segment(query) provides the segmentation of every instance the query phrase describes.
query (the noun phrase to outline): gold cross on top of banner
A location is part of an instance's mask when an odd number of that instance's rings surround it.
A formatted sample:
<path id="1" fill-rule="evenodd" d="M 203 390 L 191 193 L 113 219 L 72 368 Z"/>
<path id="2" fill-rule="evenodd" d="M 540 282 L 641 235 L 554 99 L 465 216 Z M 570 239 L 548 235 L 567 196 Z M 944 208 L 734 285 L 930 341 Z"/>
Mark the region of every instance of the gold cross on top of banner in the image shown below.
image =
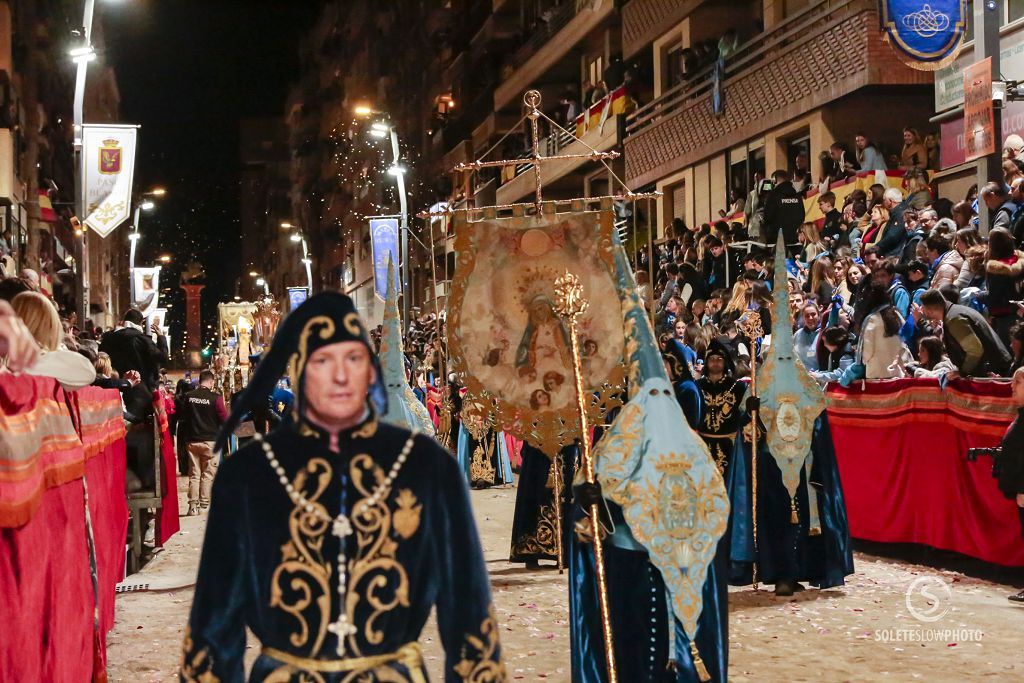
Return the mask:
<path id="1" fill-rule="evenodd" d="M 521 202 L 490 207 L 478 207 L 474 208 L 507 209 L 518 207 L 534 207 L 539 214 L 542 210 L 543 198 L 542 165 L 547 162 L 575 159 L 584 159 L 601 162 L 625 191 L 619 194 L 561 200 L 557 203 L 593 202 L 603 199 L 618 201 L 660 197 L 662 192 L 637 193 L 630 191 L 626 184 L 607 163 L 620 157 L 620 153 L 616 151 L 601 152 L 589 146 L 577 136 L 543 113 L 540 108 L 541 94 L 538 90 L 528 90 L 522 99 L 528 111 L 506 134 L 476 161 L 457 164 L 452 172 L 477 171 L 486 168 L 516 167 L 527 163 L 531 164 L 535 182 L 535 202 Z M 530 124 L 531 156 L 516 159 L 484 161 L 485 157 L 499 145 L 528 118 Z M 569 154 L 557 154 L 546 156 L 541 153 L 539 122 L 542 117 L 555 129 L 571 137 L 574 142 L 579 142 L 587 148 L 588 152 Z M 450 215 L 455 210 L 447 207 L 439 211 L 422 212 L 418 215 L 423 218 Z"/>

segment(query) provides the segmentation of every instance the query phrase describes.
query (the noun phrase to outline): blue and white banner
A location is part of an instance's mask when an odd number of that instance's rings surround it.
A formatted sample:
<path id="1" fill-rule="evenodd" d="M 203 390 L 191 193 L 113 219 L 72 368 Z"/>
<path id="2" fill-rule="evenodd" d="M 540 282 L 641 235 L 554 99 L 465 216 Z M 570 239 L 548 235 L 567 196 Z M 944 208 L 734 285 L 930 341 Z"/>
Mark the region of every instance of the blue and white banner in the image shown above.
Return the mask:
<path id="1" fill-rule="evenodd" d="M 374 276 L 374 293 L 382 301 L 386 300 L 387 290 L 388 266 L 389 258 L 395 263 L 395 275 L 394 284 L 397 291 L 401 291 L 400 279 L 397 275 L 400 263 L 399 250 L 399 219 L 394 217 L 374 217 L 369 219 Z"/>
<path id="2" fill-rule="evenodd" d="M 293 311 L 305 302 L 309 295 L 309 291 L 307 287 L 289 287 L 288 290 L 289 311 Z"/>
<path id="3" fill-rule="evenodd" d="M 882 23 L 890 42 L 909 66 L 921 70 L 935 70 L 954 59 L 964 37 L 968 10 L 966 0 L 882 0 Z"/>

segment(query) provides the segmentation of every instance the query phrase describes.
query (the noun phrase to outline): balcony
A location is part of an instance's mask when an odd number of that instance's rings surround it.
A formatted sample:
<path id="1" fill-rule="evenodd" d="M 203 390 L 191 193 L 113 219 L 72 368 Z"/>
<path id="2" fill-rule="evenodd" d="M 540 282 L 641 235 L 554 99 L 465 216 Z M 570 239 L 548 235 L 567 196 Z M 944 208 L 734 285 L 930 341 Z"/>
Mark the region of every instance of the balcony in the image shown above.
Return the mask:
<path id="1" fill-rule="evenodd" d="M 629 117 L 624 141 L 627 183 L 633 188 L 644 186 L 710 156 L 755 137 L 815 109 L 870 85 L 925 86 L 932 84 L 932 74 L 911 69 L 900 62 L 892 48 L 879 39 L 877 5 L 873 0 L 833 0 L 813 5 L 744 44 L 727 59 L 721 85 L 725 103 L 724 113 L 716 115 L 712 110 L 713 65 L 668 90 Z"/>
<path id="2" fill-rule="evenodd" d="M 620 87 L 592 106 L 575 120 L 575 136 L 569 132 L 556 130 L 540 139 L 540 155 L 546 157 L 561 155 L 585 155 L 594 150 L 601 152 L 610 151 L 618 145 L 620 140 L 620 125 L 625 114 L 632 110 L 635 104 L 627 95 L 624 87 Z M 496 191 L 496 204 L 503 205 L 521 201 L 535 191 L 535 177 L 532 172 L 533 164 L 525 161 L 522 165 L 505 167 L 501 172 L 501 184 Z M 585 156 L 544 162 L 542 169 L 542 180 L 545 185 L 550 185 L 572 173 L 590 162 Z M 528 158 L 531 152 L 527 150 L 520 153 L 521 158 Z"/>
<path id="3" fill-rule="evenodd" d="M 545 22 L 533 28 L 527 40 L 508 57 L 506 63 L 514 67 L 512 73 L 494 90 L 494 111 L 500 111 L 510 106 L 517 107 L 522 94 L 550 69 L 564 59 L 577 43 L 615 14 L 614 0 L 562 0 Z"/>

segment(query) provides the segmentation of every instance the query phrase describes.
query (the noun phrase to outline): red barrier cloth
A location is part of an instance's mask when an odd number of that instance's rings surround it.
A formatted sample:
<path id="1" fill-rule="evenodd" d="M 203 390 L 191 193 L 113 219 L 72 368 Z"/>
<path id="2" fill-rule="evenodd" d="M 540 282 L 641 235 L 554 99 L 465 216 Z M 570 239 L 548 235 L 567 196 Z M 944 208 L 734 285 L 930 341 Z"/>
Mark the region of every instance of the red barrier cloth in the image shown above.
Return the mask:
<path id="1" fill-rule="evenodd" d="M 0 527 L 16 527 L 28 522 L 40 504 L 46 490 L 79 478 L 84 470 L 84 453 L 69 410 L 65 392 L 54 379 L 13 375 L 0 370 Z"/>
<path id="2" fill-rule="evenodd" d="M 0 644 L 0 681 L 90 681 L 94 670 L 94 652 L 104 662 L 103 637 L 113 625 L 115 585 L 122 577 L 128 513 L 124 489 L 126 467 L 123 423 L 120 419 L 120 400 L 116 391 L 88 388 L 66 394 L 53 379 L 0 374 L 0 419 L 16 431 L 0 430 L 0 453 L 14 453 L 22 462 L 33 463 L 33 474 L 46 485 L 32 499 L 29 518 L 21 525 L 0 527 L 0 623 L 4 624 Z M 97 562 L 100 632 L 98 652 L 94 647 L 94 595 L 86 536 L 84 473 L 86 477 Z M 43 433 L 34 441 L 20 430 L 34 423 Z M 62 477 L 77 468 L 78 474 L 64 483 L 47 473 L 60 472 Z M 28 448 L 37 443 L 40 452 L 17 452 L 18 447 Z M 68 425 L 77 444 L 69 446 Z M 54 451 L 55 442 L 65 446 Z M 2 461 L 9 466 L 13 457 Z"/>
<path id="3" fill-rule="evenodd" d="M 78 413 L 84 449 L 87 457 L 86 477 L 89 493 L 89 506 L 94 538 L 99 583 L 100 633 L 104 636 L 113 627 L 115 586 L 124 576 L 125 550 L 129 512 L 124 492 L 126 471 L 125 428 L 120 397 L 116 390 L 86 387 L 70 394 L 73 405 Z"/>
<path id="4" fill-rule="evenodd" d="M 159 521 L 156 540 L 158 545 L 162 546 L 173 534 L 178 532 L 180 527 L 177 485 L 177 462 L 174 442 L 170 434 L 166 410 L 161 396 L 157 391 L 154 395 L 154 405 L 156 418 L 159 422 L 161 435 L 162 477 L 165 485 L 161 508 L 159 512 Z"/>
<path id="5" fill-rule="evenodd" d="M 936 380 L 909 379 L 857 382 L 847 389 L 830 385 L 828 413 L 853 537 L 878 542 L 915 543 L 952 551 L 1004 566 L 1024 566 L 1024 542 L 1016 506 L 999 492 L 991 473 L 991 460 L 982 458 L 972 464 L 965 459 L 968 447 L 996 446 L 1017 412 L 1011 402 L 1009 382 L 952 381 L 943 392 Z"/>

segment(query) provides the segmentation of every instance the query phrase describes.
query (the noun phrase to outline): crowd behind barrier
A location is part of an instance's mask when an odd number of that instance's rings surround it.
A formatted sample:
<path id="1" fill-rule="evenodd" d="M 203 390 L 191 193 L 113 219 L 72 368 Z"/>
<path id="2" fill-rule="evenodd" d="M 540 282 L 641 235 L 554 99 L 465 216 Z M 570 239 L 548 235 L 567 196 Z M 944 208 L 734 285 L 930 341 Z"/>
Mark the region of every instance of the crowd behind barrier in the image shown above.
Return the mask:
<path id="1" fill-rule="evenodd" d="M 128 511 L 125 494 L 125 430 L 118 391 L 91 387 L 66 392 L 55 380 L 0 372 L 0 620 L 4 630 L 0 642 L 0 681 L 87 681 L 105 668 L 105 635 L 113 627 L 115 586 L 123 578 Z"/>

